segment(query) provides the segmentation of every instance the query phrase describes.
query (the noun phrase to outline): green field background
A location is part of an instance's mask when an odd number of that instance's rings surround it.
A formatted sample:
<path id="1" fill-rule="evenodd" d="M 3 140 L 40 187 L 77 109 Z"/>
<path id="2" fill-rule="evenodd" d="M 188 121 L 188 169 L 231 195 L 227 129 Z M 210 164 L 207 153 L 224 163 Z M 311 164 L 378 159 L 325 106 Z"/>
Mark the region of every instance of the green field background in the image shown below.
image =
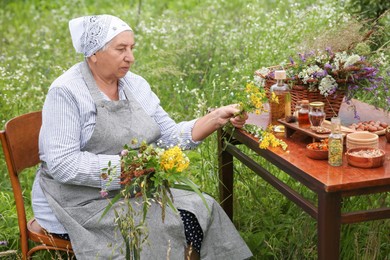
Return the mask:
<path id="1" fill-rule="evenodd" d="M 55 1 L 33 0 L 0 0 L 0 130 L 11 117 L 32 111 L 40 110 L 51 82 L 73 64 L 82 60 L 83 56 L 74 52 L 68 28 L 68 20 L 80 16 L 94 14 L 113 14 L 129 23 L 136 35 L 135 63 L 131 70 L 145 78 L 159 97 L 162 105 L 176 121 L 188 120 L 205 114 L 208 108 L 228 104 L 234 100 L 234 93 L 244 86 L 245 81 L 253 79 L 254 70 L 278 64 L 304 48 L 309 49 L 317 43 L 327 39 L 335 46 L 341 46 L 363 31 L 373 30 L 373 36 L 368 43 L 368 58 L 380 66 L 380 71 L 385 83 L 376 93 L 364 91 L 358 95 L 359 99 L 384 109 L 389 110 L 389 97 L 388 88 L 390 80 L 389 59 L 390 23 L 389 4 L 384 1 L 357 1 L 305 0 L 300 1 L 284 0 L 131 0 L 123 1 L 109 0 L 59 0 Z M 316 247 L 317 238 L 315 221 L 274 189 L 237 162 L 235 166 L 235 208 L 234 223 L 255 255 L 254 259 L 317 259 Z M 361 224 L 346 225 L 342 227 L 340 259 L 390 259 L 390 220 L 379 220 Z M 0 247 L 0 251 L 11 253 L 4 258 L 17 259 L 21 256 L 9 250 L 19 250 L 19 237 L 16 212 L 11 188 L 2 152 L 0 153 L 0 241 L 5 241 Z M 212 134 L 196 150 L 190 151 L 192 179 L 205 191 L 218 198 L 218 172 L 216 135 Z M 388 193 L 369 196 L 348 198 L 343 205 L 344 210 L 358 210 L 390 205 L 390 198 Z M 316 204 L 315 195 L 305 187 L 298 184 L 261 158 L 256 159 L 276 175 Z M 24 195 L 29 205 L 34 169 L 23 174 Z M 55 259 L 68 257 L 45 252 L 36 255 L 35 259 Z M 31 207 L 27 207 L 28 217 L 32 216 Z"/>

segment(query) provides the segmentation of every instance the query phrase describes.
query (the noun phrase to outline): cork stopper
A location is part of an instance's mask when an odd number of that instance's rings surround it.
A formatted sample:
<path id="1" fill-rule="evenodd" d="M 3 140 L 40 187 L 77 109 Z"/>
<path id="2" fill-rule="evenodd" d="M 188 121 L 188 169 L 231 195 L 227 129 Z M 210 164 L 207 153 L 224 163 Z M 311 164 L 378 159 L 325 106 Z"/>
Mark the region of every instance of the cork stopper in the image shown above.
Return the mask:
<path id="1" fill-rule="evenodd" d="M 275 74 L 274 78 L 277 80 L 287 79 L 286 78 L 286 71 L 284 70 L 275 70 Z"/>

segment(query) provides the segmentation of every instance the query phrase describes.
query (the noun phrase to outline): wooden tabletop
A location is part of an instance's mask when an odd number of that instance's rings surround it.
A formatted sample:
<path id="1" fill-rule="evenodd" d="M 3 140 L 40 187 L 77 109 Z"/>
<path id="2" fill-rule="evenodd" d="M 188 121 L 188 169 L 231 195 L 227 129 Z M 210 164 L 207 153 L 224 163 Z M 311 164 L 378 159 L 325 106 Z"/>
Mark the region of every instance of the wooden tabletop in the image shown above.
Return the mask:
<path id="1" fill-rule="evenodd" d="M 298 174 L 307 175 L 300 177 L 305 178 L 309 177 L 317 181 L 317 185 L 324 185 L 323 189 L 329 192 L 336 191 L 345 191 L 380 186 L 390 186 L 390 145 L 384 136 L 379 137 L 379 148 L 386 150 L 385 161 L 382 167 L 367 169 L 363 168 L 359 168 L 348 165 L 345 154 L 343 158 L 343 165 L 338 167 L 330 166 L 326 160 L 316 160 L 308 158 L 305 154 L 305 148 L 307 144 L 311 142 L 311 138 L 297 133 L 286 139 L 283 134 L 277 137 L 283 139 L 288 145 L 288 149 L 285 151 L 280 148 L 271 148 L 267 150 L 280 157 L 280 161 L 290 166 L 291 172 Z M 244 138 L 247 142 L 258 143 L 258 139 L 243 131 L 239 131 L 237 134 Z"/>
<path id="2" fill-rule="evenodd" d="M 316 182 L 316 185 L 323 185 L 323 189 L 329 192 L 336 191 L 344 191 L 360 189 L 364 187 L 390 186 L 390 143 L 388 143 L 384 135 L 380 136 L 379 141 L 379 148 L 386 151 L 384 166 L 370 169 L 359 168 L 348 165 L 345 154 L 343 158 L 343 165 L 338 167 L 330 166 L 326 160 L 316 160 L 308 158 L 305 154 L 305 148 L 308 143 L 312 142 L 312 137 L 297 132 L 290 137 L 286 138 L 283 133 L 277 134 L 278 138 L 283 139 L 288 145 L 287 152 L 279 148 L 268 149 L 273 153 L 279 157 L 281 163 L 285 163 L 291 167 L 293 174 L 307 175 L 302 178 L 312 178 L 311 182 Z M 268 115 L 264 114 L 259 116 L 250 115 L 248 123 L 266 126 Z M 257 142 L 258 140 L 245 132 L 241 131 L 238 134 L 249 142 Z M 388 121 L 389 117 L 381 115 L 384 121 Z M 360 110 L 362 115 L 366 115 L 369 111 L 364 111 Z M 345 112 L 342 107 L 340 113 L 345 116 Z M 344 150 L 345 153 L 345 145 Z"/>

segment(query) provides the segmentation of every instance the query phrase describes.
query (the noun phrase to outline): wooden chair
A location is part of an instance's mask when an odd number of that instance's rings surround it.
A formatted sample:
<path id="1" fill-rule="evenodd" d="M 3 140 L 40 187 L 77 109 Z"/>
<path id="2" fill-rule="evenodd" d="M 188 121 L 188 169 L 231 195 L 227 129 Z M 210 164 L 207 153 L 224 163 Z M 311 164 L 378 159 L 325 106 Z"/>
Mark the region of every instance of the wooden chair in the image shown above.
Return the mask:
<path id="1" fill-rule="evenodd" d="M 20 232 L 22 257 L 24 259 L 29 259 L 36 251 L 43 250 L 56 250 L 65 251 L 73 254 L 71 243 L 66 240 L 54 237 L 41 227 L 34 218 L 27 222 L 23 196 L 19 175 L 24 169 L 38 165 L 40 162 L 38 151 L 38 140 L 40 129 L 42 122 L 42 116 L 41 111 L 37 111 L 22 115 L 9 120 L 5 125 L 5 130 L 0 131 L 0 137 L 9 174 L 16 204 L 19 228 Z M 35 242 L 33 247 L 29 247 L 29 241 Z"/>

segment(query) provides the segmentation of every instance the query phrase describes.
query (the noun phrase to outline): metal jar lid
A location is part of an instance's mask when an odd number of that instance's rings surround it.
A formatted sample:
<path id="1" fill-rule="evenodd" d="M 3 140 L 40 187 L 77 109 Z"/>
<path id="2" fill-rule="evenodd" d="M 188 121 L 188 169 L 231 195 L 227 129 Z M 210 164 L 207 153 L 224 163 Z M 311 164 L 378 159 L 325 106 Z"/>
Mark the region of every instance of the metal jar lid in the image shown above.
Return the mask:
<path id="1" fill-rule="evenodd" d="M 324 102 L 318 101 L 314 101 L 316 102 L 311 102 L 309 105 L 313 107 L 324 107 L 325 103 L 324 105 Z"/>

